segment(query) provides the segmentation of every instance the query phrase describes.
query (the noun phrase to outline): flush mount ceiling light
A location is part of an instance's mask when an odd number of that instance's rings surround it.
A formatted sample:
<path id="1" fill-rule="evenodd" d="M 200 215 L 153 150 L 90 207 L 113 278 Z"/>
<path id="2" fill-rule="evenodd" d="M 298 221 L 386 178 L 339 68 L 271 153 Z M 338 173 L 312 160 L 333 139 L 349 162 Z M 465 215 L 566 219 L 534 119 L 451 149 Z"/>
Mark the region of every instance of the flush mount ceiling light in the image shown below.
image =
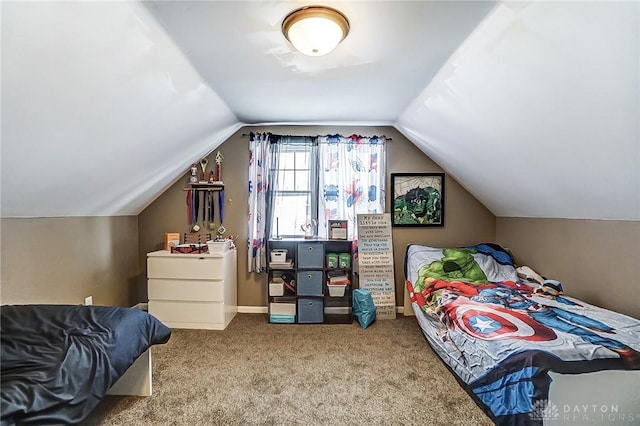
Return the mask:
<path id="1" fill-rule="evenodd" d="M 334 50 L 337 46 L 347 35 L 349 31 L 349 23 L 346 17 L 342 13 L 335 9 L 323 6 L 308 6 L 295 10 L 288 14 L 283 21 L 282 26 L 282 31 L 285 37 L 297 50 L 306 55 L 313 56 L 320 56 L 325 55 Z"/>

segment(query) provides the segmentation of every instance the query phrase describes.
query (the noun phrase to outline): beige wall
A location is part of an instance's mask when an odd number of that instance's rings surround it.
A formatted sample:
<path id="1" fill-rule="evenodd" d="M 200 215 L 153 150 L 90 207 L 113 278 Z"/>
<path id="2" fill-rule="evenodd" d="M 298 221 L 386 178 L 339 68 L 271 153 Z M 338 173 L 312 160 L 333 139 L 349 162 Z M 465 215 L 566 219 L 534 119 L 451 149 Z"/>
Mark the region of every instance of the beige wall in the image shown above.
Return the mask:
<path id="1" fill-rule="evenodd" d="M 390 187 L 390 174 L 398 172 L 443 172 L 440 168 L 393 127 L 289 126 L 270 126 L 266 127 L 246 127 L 239 130 L 207 157 L 210 165 L 214 164 L 214 157 L 219 150 L 224 157 L 223 170 L 223 180 L 225 184 L 225 225 L 229 234 L 238 235 L 238 302 L 240 306 L 266 306 L 266 276 L 247 272 L 247 197 L 248 137 L 241 136 L 252 131 L 287 135 L 358 134 L 365 136 L 382 135 L 392 138 L 387 150 L 387 187 Z M 393 230 L 397 304 L 402 305 L 404 278 L 403 263 L 407 243 L 419 243 L 445 246 L 494 241 L 495 237 L 495 217 L 453 179 L 447 175 L 445 186 L 445 210 L 446 216 L 444 228 L 397 228 Z M 139 215 L 140 249 L 139 265 L 142 271 L 146 271 L 146 252 L 162 249 L 164 232 L 184 232 L 188 230 L 185 187 L 188 182 L 188 175 L 185 170 L 185 175 Z M 143 279 L 140 284 L 140 292 L 145 294 L 142 302 L 147 298 Z M 387 196 L 387 211 L 390 211 L 391 201 Z"/>
<path id="2" fill-rule="evenodd" d="M 640 222 L 554 219 L 497 218 L 497 242 L 512 249 L 518 264 L 529 266 L 543 276 L 561 281 L 567 294 L 581 299 L 588 303 L 615 310 L 640 319 L 640 294 L 637 290 L 639 279 L 638 269 L 640 262 Z"/>
<path id="3" fill-rule="evenodd" d="M 250 132 L 251 128 L 244 128 L 239 130 L 208 156 L 208 171 L 215 165 L 215 157 L 218 151 L 225 157 L 222 166 L 222 175 L 225 186 L 225 198 L 224 225 L 227 230 L 227 235 L 238 235 L 236 242 L 238 246 L 238 303 L 243 306 L 267 306 L 262 277 L 246 273 L 247 265 L 247 180 L 249 139 L 241 134 Z M 139 266 L 146 275 L 146 252 L 163 249 L 163 240 L 165 232 L 177 232 L 181 234 L 189 231 L 189 227 L 186 204 L 186 192 L 184 188 L 188 186 L 188 171 L 172 186 L 160 196 L 139 215 L 139 239 L 140 249 Z M 145 295 L 141 301 L 146 301 L 146 281 L 141 283 L 141 293 Z M 216 202 L 216 227 L 220 225 Z"/>
<path id="4" fill-rule="evenodd" d="M 83 303 L 85 297 L 92 294 L 95 304 L 125 306 L 146 301 L 146 252 L 162 249 L 164 232 L 187 232 L 186 193 L 187 173 L 138 216 L 7 219 L 1 219 L 1 272 L 0 303 Z M 567 293 L 591 303 L 640 318 L 640 294 L 635 291 L 637 280 L 636 267 L 640 259 L 640 222 L 514 218 L 496 218 L 452 178 L 446 176 L 445 228 L 393 228 L 396 271 L 396 302 L 402 306 L 403 288 L 403 259 L 407 243 L 415 243 L 442 246 L 451 246 L 494 241 L 512 249 L 519 264 L 526 264 L 543 275 L 563 281 Z M 385 135 L 392 138 L 387 151 L 387 187 L 390 188 L 390 174 L 402 172 L 443 172 L 440 168 L 392 127 L 272 126 L 263 128 L 244 127 L 218 148 L 224 156 L 223 173 L 225 184 L 225 226 L 231 234 L 238 235 L 238 292 L 240 306 L 266 306 L 265 276 L 247 273 L 246 247 L 248 138 L 241 135 L 253 131 L 268 131 L 279 134 L 312 135 L 331 133 L 373 135 Z M 208 157 L 213 165 L 217 150 Z M 387 212 L 392 200 L 387 196 Z"/>
<path id="5" fill-rule="evenodd" d="M 1 278 L 0 297 L 3 304 L 57 303 L 64 304 L 83 304 L 85 297 L 91 295 L 95 305 L 130 306 L 138 302 L 139 296 L 136 292 L 136 283 L 139 273 L 137 262 L 138 244 L 137 217 L 132 216 L 118 217 L 29 218 L 12 219 L 6 218 L 1 220 Z"/>
<path id="6" fill-rule="evenodd" d="M 439 247 L 457 246 L 487 242 L 493 242 L 495 238 L 495 216 L 462 187 L 450 176 L 446 174 L 445 185 L 445 226 L 441 228 L 392 228 L 394 252 L 396 285 L 396 305 L 401 307 L 404 303 L 404 260 L 407 244 L 421 244 Z M 444 172 L 441 168 L 396 130 L 392 128 L 387 131 L 387 135 L 394 139 L 389 143 L 387 153 L 387 187 L 386 212 L 392 212 L 391 173 L 416 172 Z"/>

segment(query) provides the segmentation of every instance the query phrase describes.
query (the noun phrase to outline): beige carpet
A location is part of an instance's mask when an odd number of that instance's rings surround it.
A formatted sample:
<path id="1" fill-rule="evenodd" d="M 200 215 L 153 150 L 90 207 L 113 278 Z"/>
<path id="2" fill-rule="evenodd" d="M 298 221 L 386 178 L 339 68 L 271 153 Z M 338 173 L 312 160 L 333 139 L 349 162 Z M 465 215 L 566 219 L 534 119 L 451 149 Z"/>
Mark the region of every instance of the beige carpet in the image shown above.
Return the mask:
<path id="1" fill-rule="evenodd" d="M 147 398 L 110 396 L 103 401 L 84 424 L 93 425 L 419 425 L 492 425 L 491 421 L 475 404 L 429 347 L 413 317 L 398 316 L 397 320 L 380 320 L 363 331 L 356 321 L 351 325 L 269 325 L 265 314 L 238 314 L 225 331 L 214 331 L 174 329 L 169 344 L 153 347 L 153 396 Z"/>

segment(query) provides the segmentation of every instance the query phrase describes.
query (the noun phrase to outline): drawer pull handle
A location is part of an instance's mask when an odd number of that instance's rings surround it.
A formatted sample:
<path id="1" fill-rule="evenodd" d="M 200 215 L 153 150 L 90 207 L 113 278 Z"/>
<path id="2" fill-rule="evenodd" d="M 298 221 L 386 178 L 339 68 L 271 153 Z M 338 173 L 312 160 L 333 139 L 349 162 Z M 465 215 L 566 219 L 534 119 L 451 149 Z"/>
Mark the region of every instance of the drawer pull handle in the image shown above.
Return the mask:
<path id="1" fill-rule="evenodd" d="M 308 250 L 311 251 L 313 250 L 313 247 L 308 247 Z"/>
<path id="2" fill-rule="evenodd" d="M 312 275 L 310 274 L 306 277 L 309 279 L 313 278 L 312 277 Z"/>

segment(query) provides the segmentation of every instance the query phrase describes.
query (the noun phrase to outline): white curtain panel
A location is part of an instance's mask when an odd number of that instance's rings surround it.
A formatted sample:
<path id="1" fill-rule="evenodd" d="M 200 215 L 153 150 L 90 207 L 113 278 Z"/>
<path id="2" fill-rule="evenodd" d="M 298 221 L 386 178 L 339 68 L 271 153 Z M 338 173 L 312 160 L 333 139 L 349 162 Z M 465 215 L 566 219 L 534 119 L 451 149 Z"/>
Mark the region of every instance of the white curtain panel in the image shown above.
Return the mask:
<path id="1" fill-rule="evenodd" d="M 357 246 L 357 215 L 366 213 L 370 214 L 383 213 L 385 206 L 385 181 L 386 137 L 363 137 L 356 135 L 345 137 L 339 135 L 319 137 L 319 155 L 320 159 L 319 182 L 319 205 L 318 236 L 324 238 L 328 236 L 328 220 L 348 220 L 348 238 L 353 240 Z"/>
<path id="2" fill-rule="evenodd" d="M 251 135 L 249 150 L 248 210 L 249 214 L 248 223 L 248 272 L 261 272 L 266 268 L 267 262 L 265 231 L 267 218 L 266 214 L 267 200 L 267 190 L 269 186 L 269 166 L 271 162 L 271 153 L 268 133 Z"/>

